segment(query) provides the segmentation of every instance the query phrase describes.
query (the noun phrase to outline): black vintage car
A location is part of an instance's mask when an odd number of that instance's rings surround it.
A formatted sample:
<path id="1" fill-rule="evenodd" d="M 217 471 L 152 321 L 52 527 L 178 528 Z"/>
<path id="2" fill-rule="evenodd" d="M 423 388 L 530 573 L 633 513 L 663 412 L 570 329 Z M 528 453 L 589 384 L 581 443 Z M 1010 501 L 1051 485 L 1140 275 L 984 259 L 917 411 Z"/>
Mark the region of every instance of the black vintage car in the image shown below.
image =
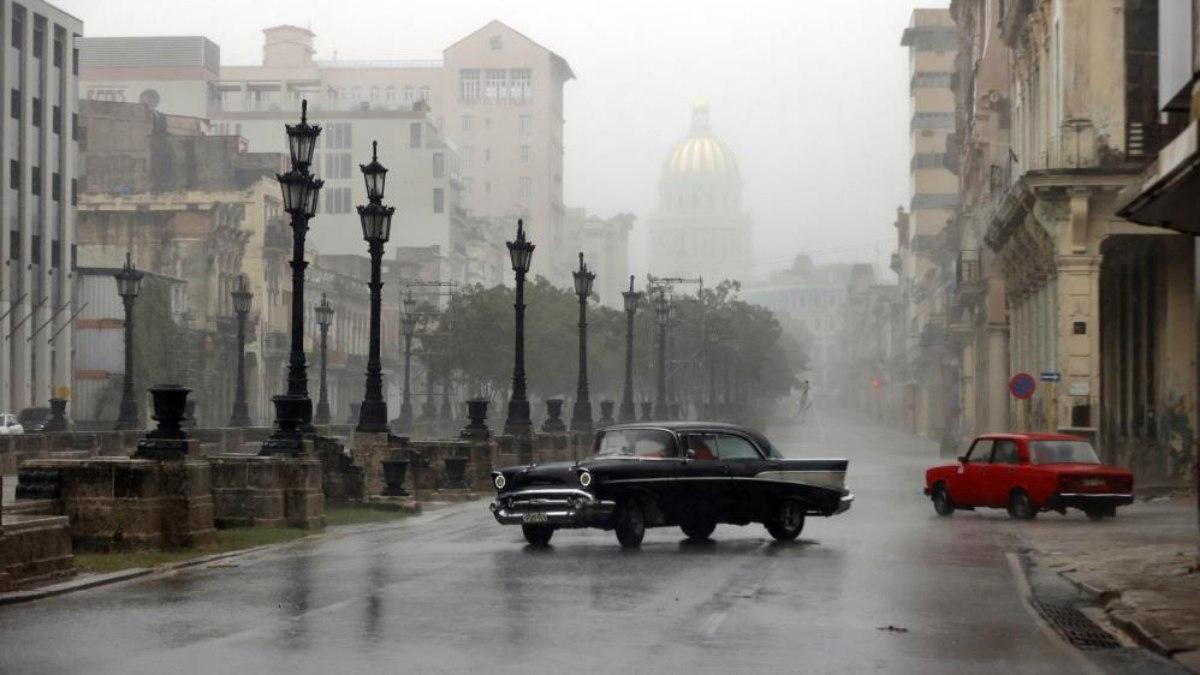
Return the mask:
<path id="1" fill-rule="evenodd" d="M 739 524 L 762 523 L 776 540 L 793 540 L 800 534 L 807 515 L 831 516 L 848 510 L 854 497 L 843 486 L 848 459 L 785 459 L 763 435 L 745 427 L 716 423 L 682 422 L 617 425 L 597 432 L 592 459 L 504 468 L 491 474 L 498 494 L 490 508 L 499 524 L 521 524 L 526 540 L 535 545 L 547 544 L 556 529 L 590 527 L 614 530 L 622 547 L 637 547 L 647 527 L 679 526 L 690 539 L 706 539 L 719 523 Z"/>

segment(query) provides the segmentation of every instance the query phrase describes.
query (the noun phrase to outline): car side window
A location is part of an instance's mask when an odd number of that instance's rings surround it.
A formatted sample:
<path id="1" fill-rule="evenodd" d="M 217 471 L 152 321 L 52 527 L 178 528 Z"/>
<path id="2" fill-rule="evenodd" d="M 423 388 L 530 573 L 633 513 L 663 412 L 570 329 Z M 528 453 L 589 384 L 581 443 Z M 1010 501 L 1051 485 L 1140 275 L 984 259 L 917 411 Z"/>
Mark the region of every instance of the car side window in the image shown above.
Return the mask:
<path id="1" fill-rule="evenodd" d="M 688 448 L 692 453 L 692 459 L 702 461 L 709 461 L 717 459 L 717 447 L 716 436 L 709 434 L 688 434 L 687 439 Z"/>
<path id="2" fill-rule="evenodd" d="M 980 439 L 975 442 L 972 447 L 968 456 L 969 462 L 976 463 L 989 463 L 990 457 L 993 447 L 993 441 L 990 439 Z"/>
<path id="3" fill-rule="evenodd" d="M 994 449 L 992 463 L 1001 464 L 1019 464 L 1018 450 L 1015 442 L 1011 440 L 997 440 L 994 445 Z"/>
<path id="4" fill-rule="evenodd" d="M 730 460 L 739 459 L 761 459 L 761 455 L 752 443 L 742 437 L 724 434 L 716 435 L 717 441 L 717 448 L 718 456 L 722 459 Z"/>

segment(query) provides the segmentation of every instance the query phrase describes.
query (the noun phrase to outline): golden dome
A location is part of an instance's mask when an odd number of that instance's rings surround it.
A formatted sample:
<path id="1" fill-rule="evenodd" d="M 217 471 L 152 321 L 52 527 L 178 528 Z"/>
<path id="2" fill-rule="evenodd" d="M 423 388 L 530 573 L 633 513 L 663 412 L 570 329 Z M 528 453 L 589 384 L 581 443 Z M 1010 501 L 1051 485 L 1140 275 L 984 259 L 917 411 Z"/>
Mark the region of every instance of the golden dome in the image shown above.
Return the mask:
<path id="1" fill-rule="evenodd" d="M 709 177 L 725 177 L 737 179 L 739 174 L 736 159 L 728 146 L 712 134 L 709 124 L 707 103 L 699 99 L 693 107 L 693 120 L 689 135 L 677 143 L 668 154 L 663 173 L 664 180 Z"/>

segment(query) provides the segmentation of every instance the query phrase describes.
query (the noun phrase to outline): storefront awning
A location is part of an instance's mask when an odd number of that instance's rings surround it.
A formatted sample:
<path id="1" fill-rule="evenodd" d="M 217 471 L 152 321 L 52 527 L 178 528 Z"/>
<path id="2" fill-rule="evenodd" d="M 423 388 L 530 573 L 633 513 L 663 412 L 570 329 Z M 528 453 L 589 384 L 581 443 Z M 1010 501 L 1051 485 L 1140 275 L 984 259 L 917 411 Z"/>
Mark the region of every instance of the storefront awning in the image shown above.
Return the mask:
<path id="1" fill-rule="evenodd" d="M 1200 121 L 1194 120 L 1183 132 L 1161 150 L 1156 160 L 1147 170 L 1139 182 L 1123 191 L 1119 198 L 1118 215 L 1135 223 L 1165 228 L 1200 236 L 1200 144 Z"/>

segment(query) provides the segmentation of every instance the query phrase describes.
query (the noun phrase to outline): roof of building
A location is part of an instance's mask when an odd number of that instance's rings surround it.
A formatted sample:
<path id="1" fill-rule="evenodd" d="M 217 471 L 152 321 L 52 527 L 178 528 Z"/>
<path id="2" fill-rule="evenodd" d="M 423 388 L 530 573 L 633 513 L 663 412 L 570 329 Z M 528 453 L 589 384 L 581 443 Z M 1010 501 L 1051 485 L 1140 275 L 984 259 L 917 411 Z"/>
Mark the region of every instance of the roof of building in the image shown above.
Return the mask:
<path id="1" fill-rule="evenodd" d="M 446 47 L 443 51 L 448 51 L 478 34 L 486 30 L 499 26 L 544 49 L 548 52 L 552 60 L 558 63 L 565 71 L 565 79 L 575 79 L 575 74 L 565 59 L 561 56 L 530 37 L 499 20 L 493 18 L 493 20 L 475 30 Z"/>
<path id="2" fill-rule="evenodd" d="M 707 102 L 700 100 L 693 105 L 693 120 L 688 136 L 676 143 L 668 154 L 663 170 L 664 180 L 705 176 L 714 177 L 725 177 L 736 180 L 740 177 L 738 165 L 734 154 L 727 144 L 712 134 L 709 118 L 709 108 Z"/>

